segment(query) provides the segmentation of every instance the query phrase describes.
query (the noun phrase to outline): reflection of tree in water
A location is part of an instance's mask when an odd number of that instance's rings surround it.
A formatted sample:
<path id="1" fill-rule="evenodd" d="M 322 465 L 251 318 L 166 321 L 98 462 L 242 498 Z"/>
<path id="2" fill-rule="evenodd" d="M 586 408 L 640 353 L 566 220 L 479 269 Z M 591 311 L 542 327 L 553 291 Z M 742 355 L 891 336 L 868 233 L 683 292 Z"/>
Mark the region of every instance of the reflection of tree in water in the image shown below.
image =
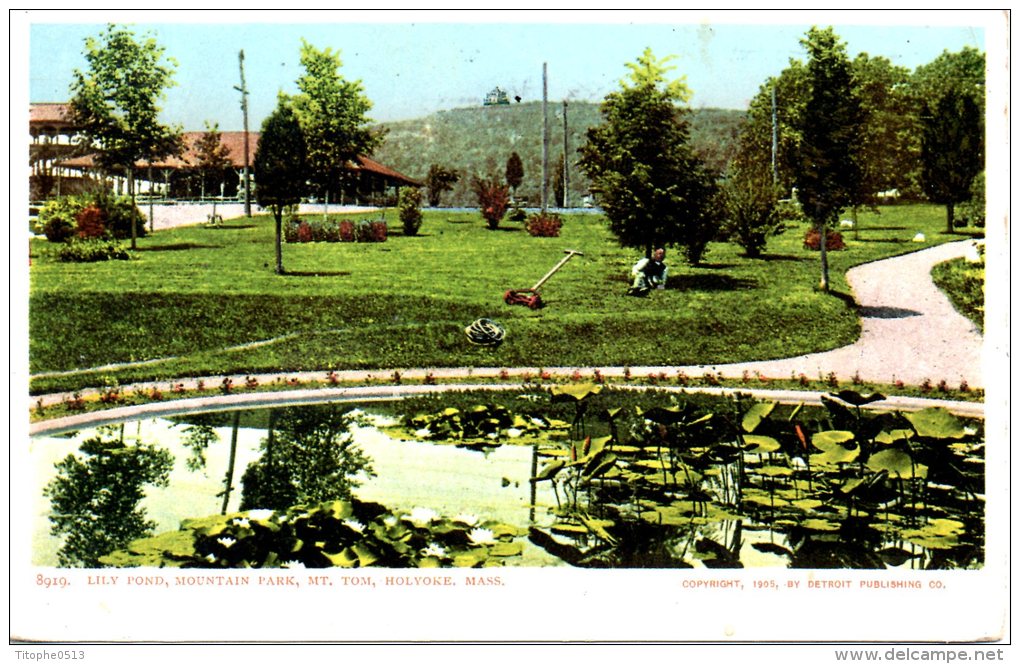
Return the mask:
<path id="1" fill-rule="evenodd" d="M 80 444 L 80 456 L 72 454 L 55 464 L 57 475 L 45 486 L 44 493 L 51 501 L 51 534 L 65 537 L 57 556 L 61 566 L 99 567 L 98 558 L 116 549 L 124 547 L 131 541 L 149 534 L 156 525 L 145 518 L 146 512 L 138 505 L 144 496 L 144 485 L 166 486 L 174 457 L 167 451 L 139 442 L 126 444 L 122 424 L 118 430 L 108 427 L 100 428 L 99 433 Z"/>
<path id="2" fill-rule="evenodd" d="M 361 484 L 354 477 L 360 473 L 373 476 L 371 461 L 354 442 L 349 429 L 360 421 L 349 406 L 327 405 L 271 410 L 268 434 L 262 443 L 262 457 L 248 466 L 242 478 L 243 487 L 241 509 L 284 509 L 297 504 L 349 499 L 353 488 Z"/>

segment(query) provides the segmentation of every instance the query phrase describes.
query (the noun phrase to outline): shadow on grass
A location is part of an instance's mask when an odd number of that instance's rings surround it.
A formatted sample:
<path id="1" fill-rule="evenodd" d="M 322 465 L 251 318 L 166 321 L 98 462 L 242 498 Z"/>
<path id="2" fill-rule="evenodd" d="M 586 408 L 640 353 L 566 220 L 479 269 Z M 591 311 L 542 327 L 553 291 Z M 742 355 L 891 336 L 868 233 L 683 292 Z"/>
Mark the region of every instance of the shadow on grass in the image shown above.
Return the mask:
<path id="1" fill-rule="evenodd" d="M 224 245 L 205 244 L 186 242 L 182 243 L 177 243 L 173 244 L 138 247 L 135 251 L 144 252 L 149 251 L 153 252 L 164 251 L 184 251 L 194 249 L 222 249 Z"/>
<path id="2" fill-rule="evenodd" d="M 849 308 L 854 309 L 858 309 L 858 305 L 852 294 L 830 290 L 827 294 L 841 301 Z"/>
<path id="3" fill-rule="evenodd" d="M 288 271 L 279 276 L 290 277 L 336 277 L 349 276 L 353 273 L 349 271 L 317 271 L 313 272 L 307 271 Z"/>
<path id="4" fill-rule="evenodd" d="M 802 262 L 808 259 L 807 257 L 790 255 L 774 254 L 764 254 L 754 257 L 746 256 L 743 256 L 749 260 L 768 262 L 778 262 L 782 261 L 797 262 Z"/>
<path id="5" fill-rule="evenodd" d="M 213 225 L 203 224 L 202 227 L 206 230 L 219 231 L 240 230 L 256 228 L 259 227 L 255 224 L 221 225 Z"/>

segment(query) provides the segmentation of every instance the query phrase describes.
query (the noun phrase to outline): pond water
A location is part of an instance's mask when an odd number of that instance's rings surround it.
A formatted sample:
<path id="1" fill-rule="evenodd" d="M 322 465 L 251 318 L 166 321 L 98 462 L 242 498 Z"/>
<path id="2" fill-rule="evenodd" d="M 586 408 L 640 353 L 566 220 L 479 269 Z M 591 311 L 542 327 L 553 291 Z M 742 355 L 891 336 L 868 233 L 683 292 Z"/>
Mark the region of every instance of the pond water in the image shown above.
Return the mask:
<path id="1" fill-rule="evenodd" d="M 457 566 L 699 567 L 706 568 L 769 567 L 903 569 L 975 568 L 984 565 L 984 441 L 979 423 L 968 424 L 940 409 L 875 417 L 833 403 L 815 412 L 740 401 L 700 406 L 676 402 L 595 408 L 624 402 L 629 397 L 583 386 L 554 388 L 552 402 L 547 393 L 510 396 L 505 405 L 475 401 L 456 409 L 438 401 L 399 417 L 381 415 L 377 404 L 358 411 L 348 404 L 301 406 L 138 420 L 30 440 L 34 477 L 32 560 L 38 566 L 355 566 L 418 567 Z"/>
<path id="2" fill-rule="evenodd" d="M 398 440 L 370 424 L 351 427 L 352 438 L 370 460 L 375 474 L 358 473 L 354 479 L 362 484 L 353 490 L 357 498 L 408 512 L 420 507 L 451 516 L 483 516 L 526 529 L 530 524 L 551 522 L 547 507 L 555 502 L 549 485 L 537 485 L 534 497 L 530 480 L 535 451 L 533 447 L 508 445 L 478 450 L 416 441 Z M 186 465 L 191 452 L 186 443 L 187 424 L 169 419 L 146 419 L 54 436 L 36 436 L 30 442 L 36 486 L 45 487 L 55 477 L 55 465 L 70 454 L 80 455 L 80 443 L 98 436 L 133 443 L 140 441 L 170 452 L 174 461 L 167 486 L 146 486 L 140 504 L 155 533 L 177 530 L 184 519 L 220 513 L 232 433 L 231 425 L 212 427 L 217 440 L 205 449 L 205 467 L 194 471 Z M 33 506 L 34 522 L 32 563 L 39 566 L 58 566 L 61 538 L 51 534 L 51 500 L 40 490 Z M 265 428 L 238 427 L 234 464 L 237 485 L 245 469 L 261 457 L 260 448 L 268 434 Z M 540 566 L 565 564 L 537 547 L 528 547 L 509 563 Z M 227 514 L 241 510 L 241 486 L 232 491 L 226 510 Z M 373 418 L 380 423 L 386 423 L 385 418 Z"/>

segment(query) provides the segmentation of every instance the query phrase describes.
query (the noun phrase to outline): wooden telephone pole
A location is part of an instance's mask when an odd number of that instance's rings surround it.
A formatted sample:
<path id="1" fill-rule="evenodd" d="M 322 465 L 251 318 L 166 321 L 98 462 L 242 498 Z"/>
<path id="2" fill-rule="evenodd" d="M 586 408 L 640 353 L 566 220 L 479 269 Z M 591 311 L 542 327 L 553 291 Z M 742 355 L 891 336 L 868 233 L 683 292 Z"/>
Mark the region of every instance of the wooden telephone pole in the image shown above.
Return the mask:
<path id="1" fill-rule="evenodd" d="M 568 149 L 569 140 L 568 139 L 568 130 L 567 111 L 568 103 L 564 98 L 563 102 L 563 157 L 564 161 L 563 168 L 563 196 L 562 205 L 564 209 L 568 208 L 569 192 L 569 172 Z"/>
<path id="2" fill-rule="evenodd" d="M 246 217 L 251 217 L 251 198 L 249 168 L 250 159 L 249 152 L 248 102 L 247 101 L 248 93 L 245 82 L 244 67 L 244 54 L 243 49 L 239 51 L 240 86 L 234 86 L 241 94 L 241 107 L 243 115 L 243 144 L 244 164 L 243 173 L 244 195 L 244 213 Z"/>
<path id="3" fill-rule="evenodd" d="M 542 177 L 541 204 L 543 216 L 547 212 L 548 204 L 548 159 L 549 143 L 548 104 L 547 67 L 547 63 L 543 63 L 543 132 L 542 155 Z"/>

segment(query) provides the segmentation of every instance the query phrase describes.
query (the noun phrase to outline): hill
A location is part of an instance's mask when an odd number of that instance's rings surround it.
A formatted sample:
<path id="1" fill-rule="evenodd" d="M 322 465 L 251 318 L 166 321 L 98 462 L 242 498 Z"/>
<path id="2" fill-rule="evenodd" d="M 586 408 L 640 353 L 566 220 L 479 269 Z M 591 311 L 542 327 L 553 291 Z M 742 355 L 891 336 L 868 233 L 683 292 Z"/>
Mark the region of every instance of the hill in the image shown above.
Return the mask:
<path id="1" fill-rule="evenodd" d="M 438 112 L 424 118 L 379 124 L 388 133 L 383 145 L 375 151 L 374 158 L 416 179 L 423 179 L 432 163 L 457 170 L 463 175 L 452 192 L 443 194 L 443 205 L 471 206 L 477 203 L 470 189 L 471 175 L 498 174 L 502 180 L 507 159 L 516 150 L 524 164 L 524 181 L 516 194 L 536 206 L 541 199 L 542 113 L 541 101 L 518 104 L 470 107 Z M 709 166 L 722 171 L 731 153 L 744 111 L 724 109 L 696 109 L 691 116 L 692 144 Z M 570 102 L 567 111 L 568 146 L 571 157 L 576 161 L 578 147 L 584 143 L 587 129 L 602 122 L 598 103 Z M 563 103 L 549 103 L 549 169 L 555 169 L 563 150 Z M 573 166 L 570 170 L 570 202 L 576 206 L 588 192 L 589 183 L 580 170 Z M 552 196 L 552 177 L 550 173 L 550 200 Z"/>

